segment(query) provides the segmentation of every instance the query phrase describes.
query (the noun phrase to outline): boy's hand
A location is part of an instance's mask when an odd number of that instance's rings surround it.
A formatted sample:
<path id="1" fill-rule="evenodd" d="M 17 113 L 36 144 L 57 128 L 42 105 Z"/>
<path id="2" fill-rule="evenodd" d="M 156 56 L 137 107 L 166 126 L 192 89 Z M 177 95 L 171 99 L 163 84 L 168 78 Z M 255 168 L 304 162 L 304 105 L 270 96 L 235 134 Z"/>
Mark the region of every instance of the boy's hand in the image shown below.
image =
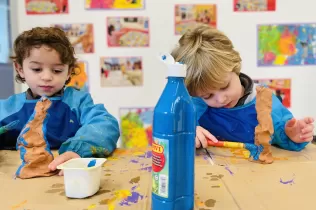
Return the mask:
<path id="1" fill-rule="evenodd" d="M 299 143 L 308 142 L 312 141 L 313 137 L 313 133 L 314 125 L 313 126 L 314 119 L 310 117 L 307 117 L 301 120 L 297 120 L 294 118 L 288 121 L 285 126 L 285 132 L 288 137 L 294 142 Z"/>
<path id="2" fill-rule="evenodd" d="M 55 171 L 57 168 L 57 166 L 71 159 L 76 158 L 80 158 L 80 157 L 77 153 L 69 151 L 67 152 L 66 152 L 58 156 L 50 163 L 48 167 L 51 171 Z M 61 170 L 59 173 L 60 177 L 61 176 L 63 175 L 63 171 Z"/>
<path id="3" fill-rule="evenodd" d="M 207 143 L 207 139 L 208 139 L 216 143 L 217 142 L 219 141 L 208 131 L 200 126 L 197 126 L 196 131 L 196 136 L 195 140 L 196 144 L 196 148 L 200 148 L 202 146 L 204 148 L 205 148 L 209 145 Z"/>

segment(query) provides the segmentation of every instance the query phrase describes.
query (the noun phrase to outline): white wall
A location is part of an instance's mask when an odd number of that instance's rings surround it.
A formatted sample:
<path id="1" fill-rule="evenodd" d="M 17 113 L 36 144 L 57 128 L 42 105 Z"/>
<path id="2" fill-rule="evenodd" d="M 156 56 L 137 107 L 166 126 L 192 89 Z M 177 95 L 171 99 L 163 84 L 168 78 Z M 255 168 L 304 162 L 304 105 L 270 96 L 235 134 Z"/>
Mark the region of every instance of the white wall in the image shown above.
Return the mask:
<path id="1" fill-rule="evenodd" d="M 240 52 L 243 59 L 243 66 L 242 71 L 255 78 L 292 78 L 292 112 L 298 117 L 310 115 L 316 118 L 316 100 L 313 96 L 313 85 L 316 74 L 316 66 L 284 67 L 257 67 L 256 60 L 257 39 L 256 24 L 283 23 L 293 23 L 304 22 L 309 23 L 316 22 L 316 17 L 315 12 L 316 4 L 316 0 L 302 0 L 298 1 L 284 0 L 277 0 L 277 12 L 239 13 L 234 13 L 232 4 L 233 0 L 147 0 L 145 10 L 131 11 L 108 11 L 102 10 L 94 11 L 84 10 L 84 0 L 69 0 L 70 4 L 70 10 L 69 14 L 63 15 L 48 15 L 34 16 L 26 15 L 24 0 L 18 0 L 17 10 L 18 20 L 18 32 L 37 26 L 47 26 L 53 23 L 93 23 L 95 36 L 95 54 L 78 55 L 79 58 L 89 62 L 90 82 L 90 87 L 92 95 L 96 103 L 104 103 L 109 112 L 118 118 L 118 111 L 119 107 L 154 106 L 156 103 L 164 87 L 166 71 L 157 60 L 155 56 L 160 51 L 170 51 L 177 41 L 179 37 L 174 36 L 174 4 L 178 3 L 187 3 L 191 4 L 198 3 L 213 3 L 217 4 L 217 10 L 218 28 L 226 33 L 233 41 L 237 49 Z M 105 21 L 107 16 L 150 16 L 150 48 L 107 48 L 106 39 L 106 28 Z M 144 87 L 134 87 L 100 88 L 99 58 L 102 56 L 123 56 L 143 56 L 144 82 Z M 25 91 L 25 86 L 21 89 Z"/>

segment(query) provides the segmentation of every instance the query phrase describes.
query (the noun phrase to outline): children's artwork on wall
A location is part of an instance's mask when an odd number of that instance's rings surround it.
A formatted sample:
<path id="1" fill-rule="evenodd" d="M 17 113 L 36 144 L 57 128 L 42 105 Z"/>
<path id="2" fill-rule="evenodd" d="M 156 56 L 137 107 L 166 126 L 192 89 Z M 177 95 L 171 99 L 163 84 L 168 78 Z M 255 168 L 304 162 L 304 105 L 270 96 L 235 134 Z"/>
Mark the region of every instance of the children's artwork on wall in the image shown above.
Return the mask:
<path id="1" fill-rule="evenodd" d="M 76 68 L 75 69 L 76 75 L 74 76 L 72 76 L 70 83 L 67 84 L 67 86 L 73 87 L 79 90 L 80 90 L 88 92 L 89 91 L 89 87 L 88 70 L 88 65 L 86 62 L 82 61 L 78 61 L 77 63 L 78 67 Z"/>
<path id="2" fill-rule="evenodd" d="M 88 9 L 111 9 L 115 10 L 118 9 L 127 10 L 140 9 L 144 9 L 145 0 L 85 0 L 85 8 Z"/>
<path id="3" fill-rule="evenodd" d="M 51 26 L 57 27 L 65 31 L 66 34 L 75 50 L 76 54 L 90 53 L 94 53 L 94 39 L 93 28 L 93 24 L 55 24 Z"/>
<path id="4" fill-rule="evenodd" d="M 11 13 L 9 2 L 9 0 L 4 0 L 0 1 L 1 6 L 0 7 L 0 29 L 1 33 L 0 44 L 0 64 L 5 63 L 9 63 L 11 62 L 9 57 L 12 50 L 11 45 L 12 47 L 11 32 L 11 17 L 10 19 Z"/>
<path id="5" fill-rule="evenodd" d="M 68 0 L 25 0 L 26 13 L 29 14 L 63 14 L 68 13 Z"/>
<path id="6" fill-rule="evenodd" d="M 263 25 L 259 25 L 257 29 L 258 31 L 258 66 L 280 66 L 303 65 L 316 65 L 316 23 L 311 24 L 295 24 Z"/>
<path id="7" fill-rule="evenodd" d="M 141 57 L 103 57 L 100 59 L 101 81 L 101 87 L 126 86 L 143 86 L 143 65 Z"/>
<path id="8" fill-rule="evenodd" d="M 120 108 L 119 112 L 121 128 L 121 133 L 122 147 L 125 148 L 146 147 L 152 145 L 152 130 L 153 116 L 153 112 L 154 108 L 150 107 L 145 108 Z"/>
<path id="9" fill-rule="evenodd" d="M 107 42 L 109 47 L 149 47 L 149 21 L 148 17 L 108 17 L 107 22 Z"/>
<path id="10" fill-rule="evenodd" d="M 175 33 L 176 35 L 180 35 L 184 34 L 187 30 L 194 27 L 197 23 L 201 23 L 216 27 L 217 19 L 217 14 L 216 5 L 214 4 L 178 4 L 179 5 L 175 5 Z"/>
<path id="11" fill-rule="evenodd" d="M 276 0 L 234 0 L 234 11 L 239 12 L 246 12 L 263 11 L 275 11 L 276 9 Z"/>
<path id="12" fill-rule="evenodd" d="M 267 86 L 268 87 L 273 90 L 273 91 L 276 96 L 282 103 L 285 107 L 290 108 L 291 106 L 291 79 L 257 79 L 259 80 L 254 80 L 254 83 Z"/>

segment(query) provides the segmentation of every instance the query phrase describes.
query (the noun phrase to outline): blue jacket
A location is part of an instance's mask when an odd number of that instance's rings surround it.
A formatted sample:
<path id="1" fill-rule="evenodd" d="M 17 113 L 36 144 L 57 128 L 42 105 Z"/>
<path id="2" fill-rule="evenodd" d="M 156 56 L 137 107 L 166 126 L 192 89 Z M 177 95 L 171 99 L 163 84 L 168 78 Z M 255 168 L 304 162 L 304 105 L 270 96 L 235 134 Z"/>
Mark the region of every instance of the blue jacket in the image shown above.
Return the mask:
<path id="1" fill-rule="evenodd" d="M 107 111 L 102 104 L 94 104 L 90 94 L 86 92 L 74 90 L 74 88 L 68 87 L 61 96 L 54 97 L 50 97 L 52 104 L 48 111 L 49 117 L 47 124 L 47 139 L 51 149 L 59 149 L 59 154 L 69 151 L 75 152 L 82 157 L 100 156 L 101 157 L 108 155 L 115 149 L 120 134 L 117 120 L 111 115 Z M 26 92 L 14 95 L 5 100 L 0 100 L 0 127 L 19 119 L 19 124 L 12 130 L 0 135 L 0 149 L 15 149 L 18 135 L 33 113 L 37 100 L 30 100 L 26 98 Z"/>
<path id="2" fill-rule="evenodd" d="M 258 125 L 256 109 L 255 110 L 256 97 L 250 102 L 244 105 L 229 109 L 225 108 L 214 108 L 210 107 L 200 98 L 192 98 L 195 105 L 197 115 L 198 125 L 204 128 L 220 140 L 248 143 L 254 143 L 254 137 L 255 127 Z M 274 132 L 271 143 L 287 150 L 298 151 L 302 150 L 308 143 L 296 143 L 287 137 L 284 129 L 287 121 L 293 118 L 293 116 L 289 110 L 285 108 L 278 98 L 273 94 L 271 117 L 272 117 L 274 128 Z"/>

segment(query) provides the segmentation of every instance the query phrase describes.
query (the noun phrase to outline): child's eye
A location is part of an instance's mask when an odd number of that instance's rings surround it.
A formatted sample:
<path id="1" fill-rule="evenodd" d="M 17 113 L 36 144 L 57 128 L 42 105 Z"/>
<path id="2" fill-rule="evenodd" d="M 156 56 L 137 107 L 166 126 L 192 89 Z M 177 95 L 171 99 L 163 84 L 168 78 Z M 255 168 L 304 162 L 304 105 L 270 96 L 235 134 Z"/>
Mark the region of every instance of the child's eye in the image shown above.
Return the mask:
<path id="1" fill-rule="evenodd" d="M 42 70 L 39 68 L 33 68 L 32 70 L 35 72 L 40 72 Z"/>
<path id="2" fill-rule="evenodd" d="M 205 100 L 209 99 L 213 97 L 213 94 L 211 94 L 206 97 L 204 97 Z"/>
<path id="3" fill-rule="evenodd" d="M 62 70 L 53 70 L 54 73 L 58 74 L 62 72 Z"/>
<path id="4" fill-rule="evenodd" d="M 227 86 L 226 86 L 223 88 L 220 89 L 224 90 L 228 88 L 230 83 L 228 83 Z"/>

